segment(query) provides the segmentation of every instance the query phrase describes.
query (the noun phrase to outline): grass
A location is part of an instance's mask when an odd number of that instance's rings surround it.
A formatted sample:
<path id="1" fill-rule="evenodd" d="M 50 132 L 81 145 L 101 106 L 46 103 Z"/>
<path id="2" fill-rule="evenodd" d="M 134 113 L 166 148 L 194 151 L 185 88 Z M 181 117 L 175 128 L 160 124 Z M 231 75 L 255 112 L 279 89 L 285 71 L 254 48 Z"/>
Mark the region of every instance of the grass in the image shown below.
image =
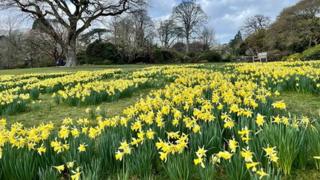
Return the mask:
<path id="1" fill-rule="evenodd" d="M 320 118 L 320 96 L 318 95 L 310 94 L 306 94 L 294 92 L 282 92 L 280 96 L 275 98 L 277 100 L 285 100 L 283 101 L 287 104 L 288 110 L 288 111 L 295 115 L 299 116 L 303 116 L 302 115 L 311 117 L 316 118 Z"/>
<path id="2" fill-rule="evenodd" d="M 285 177 L 284 180 L 319 180 L 320 178 L 320 172 L 316 170 L 296 170 L 292 173 L 294 174 L 290 177 Z"/>
<path id="3" fill-rule="evenodd" d="M 0 75 L 17 75 L 33 73 L 46 73 L 63 72 L 67 72 L 86 71 L 91 71 L 107 69 L 113 69 L 118 68 L 129 71 L 131 70 L 135 70 L 141 68 L 152 66 L 153 65 L 139 64 L 134 64 L 130 65 L 91 65 L 79 66 L 71 68 L 59 67 L 55 67 L 35 68 L 16 69 L 0 70 Z"/>
<path id="4" fill-rule="evenodd" d="M 134 93 L 131 97 L 123 98 L 118 100 L 114 102 L 105 102 L 95 106 L 94 105 L 88 106 L 79 106 L 75 107 L 69 106 L 63 103 L 59 104 L 56 104 L 53 99 L 50 95 L 41 95 L 39 100 L 31 104 L 28 112 L 7 116 L 8 123 L 11 124 L 17 122 L 23 123 L 26 127 L 30 127 L 38 125 L 42 123 L 47 123 L 51 121 L 52 122 L 58 125 L 60 125 L 63 119 L 67 117 L 74 119 L 89 117 L 89 115 L 85 112 L 87 108 L 96 109 L 98 106 L 106 113 L 107 117 L 112 117 L 117 115 L 121 115 L 122 111 L 127 107 L 134 104 L 137 100 L 145 96 L 149 93 L 150 89 L 145 89 Z"/>
<path id="5" fill-rule="evenodd" d="M 126 71 L 131 71 L 143 68 L 155 66 L 160 66 L 171 65 L 173 64 L 126 64 L 122 65 L 82 65 L 74 67 L 67 67 L 69 68 L 63 67 L 52 67 L 34 68 L 14 69 L 9 69 L 1 70 L 0 68 L 0 75 L 17 75 L 33 73 L 47 73 L 66 72 L 87 71 L 91 71 L 107 69 L 113 69 L 117 68 L 122 69 Z M 203 68 L 213 68 L 217 70 L 222 70 L 224 63 L 207 63 L 208 66 Z"/>

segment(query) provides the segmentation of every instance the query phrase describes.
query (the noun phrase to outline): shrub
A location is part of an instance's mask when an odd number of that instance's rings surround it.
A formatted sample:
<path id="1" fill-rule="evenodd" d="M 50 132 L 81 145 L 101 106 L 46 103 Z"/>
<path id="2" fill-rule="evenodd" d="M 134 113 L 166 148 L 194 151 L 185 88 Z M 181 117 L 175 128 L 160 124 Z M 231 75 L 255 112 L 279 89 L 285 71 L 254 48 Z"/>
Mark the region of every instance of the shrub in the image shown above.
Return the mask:
<path id="1" fill-rule="evenodd" d="M 285 56 L 289 55 L 290 52 L 285 51 L 281 51 L 276 49 L 274 50 L 269 50 L 267 51 L 268 55 L 268 61 L 278 61 L 282 59 L 285 61 L 287 60 L 282 58 L 287 57 Z"/>
<path id="2" fill-rule="evenodd" d="M 284 61 L 291 61 L 289 62 L 297 61 L 301 60 L 302 56 L 300 53 L 297 53 L 293 54 L 283 58 Z"/>
<path id="3" fill-rule="evenodd" d="M 186 46 L 185 43 L 181 42 L 179 42 L 175 43 L 172 47 L 172 49 L 174 49 L 176 51 L 180 52 L 184 52 L 186 50 Z"/>
<path id="4" fill-rule="evenodd" d="M 183 61 L 183 55 L 182 55 L 178 52 L 173 50 L 163 49 L 154 49 L 152 54 L 151 61 L 151 62 L 156 63 L 177 63 Z"/>
<path id="5" fill-rule="evenodd" d="M 80 51 L 77 53 L 77 57 L 79 64 L 89 64 L 88 59 L 86 53 L 86 51 L 82 51 L 84 50 Z"/>
<path id="6" fill-rule="evenodd" d="M 101 64 L 116 63 L 118 58 L 118 51 L 116 47 L 111 43 L 99 41 L 96 41 L 90 44 L 89 44 L 86 50 L 87 63 L 97 64 Z"/>
<path id="7" fill-rule="evenodd" d="M 214 51 L 205 51 L 207 52 L 200 53 L 197 58 L 197 59 L 201 61 L 203 60 L 207 60 L 209 62 L 220 62 L 222 61 L 222 57 L 221 56 L 218 52 Z"/>
<path id="8" fill-rule="evenodd" d="M 320 45 L 316 45 L 318 46 L 315 46 L 306 50 L 302 53 L 302 56 L 303 60 L 313 60 L 320 59 Z"/>
<path id="9" fill-rule="evenodd" d="M 296 53 L 283 58 L 283 60 L 287 61 L 291 61 L 308 60 L 315 60 L 320 59 L 320 45 L 318 45 L 313 47 L 312 47 L 306 50 L 301 53 Z"/>

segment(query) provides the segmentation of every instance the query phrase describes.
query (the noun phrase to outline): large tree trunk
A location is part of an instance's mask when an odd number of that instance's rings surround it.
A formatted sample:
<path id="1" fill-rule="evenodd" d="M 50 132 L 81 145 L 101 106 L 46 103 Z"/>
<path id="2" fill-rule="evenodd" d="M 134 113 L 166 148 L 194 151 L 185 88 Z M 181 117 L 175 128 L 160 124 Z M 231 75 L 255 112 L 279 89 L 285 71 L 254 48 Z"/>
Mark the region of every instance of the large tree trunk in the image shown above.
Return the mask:
<path id="1" fill-rule="evenodd" d="M 68 42 L 68 45 L 67 45 L 65 53 L 66 53 L 66 62 L 65 67 L 75 67 L 77 65 L 76 48 L 76 40 L 71 40 L 69 44 Z"/>

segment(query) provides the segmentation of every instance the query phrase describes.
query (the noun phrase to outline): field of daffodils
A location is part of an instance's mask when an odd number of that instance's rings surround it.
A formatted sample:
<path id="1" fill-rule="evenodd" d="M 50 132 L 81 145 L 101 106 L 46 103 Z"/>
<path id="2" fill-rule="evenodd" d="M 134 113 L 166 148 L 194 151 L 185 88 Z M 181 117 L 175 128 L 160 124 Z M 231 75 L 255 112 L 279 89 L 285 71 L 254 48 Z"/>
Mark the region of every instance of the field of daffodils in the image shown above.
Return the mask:
<path id="1" fill-rule="evenodd" d="M 176 65 L 153 67 L 129 71 L 119 69 L 41 74 L 0 75 L 0 179 L 8 180 L 61 179 L 65 180 L 126 179 L 175 179 L 179 180 L 196 179 L 228 179 L 232 180 L 263 179 L 274 180 L 289 176 L 296 170 L 311 169 L 320 170 L 320 117 L 297 116 L 289 112 L 285 101 L 273 100 L 283 92 L 290 91 L 320 95 L 320 62 L 286 62 L 212 65 Z M 49 95 L 56 103 L 75 107 L 93 105 L 98 105 L 93 109 L 87 109 L 88 116 L 81 118 L 65 117 L 59 125 L 45 121 L 39 126 L 27 127 L 20 123 L 8 123 L 5 117 L 9 114 L 17 114 L 28 111 L 28 106 L 41 95 Z M 143 89 L 153 90 L 117 116 L 107 118 L 98 104 L 105 102 L 113 102 L 129 96 Z"/>

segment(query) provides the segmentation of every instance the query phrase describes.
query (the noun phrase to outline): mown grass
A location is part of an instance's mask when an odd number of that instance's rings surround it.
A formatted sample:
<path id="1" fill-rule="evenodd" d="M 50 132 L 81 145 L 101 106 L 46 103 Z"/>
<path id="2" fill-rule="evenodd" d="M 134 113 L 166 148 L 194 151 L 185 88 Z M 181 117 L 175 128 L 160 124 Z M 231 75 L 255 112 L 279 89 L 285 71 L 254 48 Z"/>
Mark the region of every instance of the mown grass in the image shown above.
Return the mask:
<path id="1" fill-rule="evenodd" d="M 107 69 L 112 69 L 119 68 L 127 71 L 134 70 L 138 69 L 152 66 L 153 65 L 141 64 L 133 64 L 131 65 L 91 65 L 79 66 L 70 68 L 62 67 L 55 67 L 35 68 L 16 69 L 0 70 L 0 75 L 16 75 L 34 73 L 48 73 L 63 72 L 67 72 L 86 71 L 91 71 Z"/>
<path id="2" fill-rule="evenodd" d="M 288 111 L 293 115 L 300 116 L 305 116 L 312 117 L 312 118 L 320 120 L 320 96 L 318 95 L 305 93 L 291 92 L 282 92 L 280 96 L 276 97 L 275 100 L 282 100 L 286 103 Z M 292 176 L 282 178 L 285 180 L 316 180 L 320 179 L 320 172 L 316 170 L 310 170 L 307 169 L 303 170 L 297 170 L 293 172 Z"/>
<path id="3" fill-rule="evenodd" d="M 297 171 L 293 171 L 293 175 L 289 177 L 285 177 L 282 179 L 287 180 L 319 180 L 320 178 L 320 172 L 316 170 L 295 170 Z"/>
<path id="4" fill-rule="evenodd" d="M 41 95 L 39 100 L 34 102 L 30 105 L 30 109 L 26 112 L 13 115 L 6 116 L 9 124 L 17 122 L 23 123 L 26 127 L 30 127 L 38 125 L 44 123 L 53 122 L 59 126 L 64 118 L 69 117 L 73 119 L 84 118 L 89 118 L 89 114 L 85 112 L 87 108 L 95 109 L 99 106 L 101 110 L 105 113 L 107 117 L 111 117 L 121 115 L 122 111 L 127 107 L 134 104 L 137 100 L 145 96 L 149 93 L 150 89 L 146 89 L 134 92 L 132 96 L 120 99 L 116 101 L 112 102 L 105 102 L 98 105 L 84 106 L 70 106 L 66 104 L 62 103 L 58 105 L 50 95 Z"/>
<path id="5" fill-rule="evenodd" d="M 306 116 L 315 118 L 319 119 L 320 117 L 320 95 L 309 94 L 305 94 L 296 92 L 282 92 L 280 96 L 275 98 L 277 100 L 285 100 L 283 101 L 287 104 L 288 110 L 288 111 L 294 115 L 301 116 Z"/>

